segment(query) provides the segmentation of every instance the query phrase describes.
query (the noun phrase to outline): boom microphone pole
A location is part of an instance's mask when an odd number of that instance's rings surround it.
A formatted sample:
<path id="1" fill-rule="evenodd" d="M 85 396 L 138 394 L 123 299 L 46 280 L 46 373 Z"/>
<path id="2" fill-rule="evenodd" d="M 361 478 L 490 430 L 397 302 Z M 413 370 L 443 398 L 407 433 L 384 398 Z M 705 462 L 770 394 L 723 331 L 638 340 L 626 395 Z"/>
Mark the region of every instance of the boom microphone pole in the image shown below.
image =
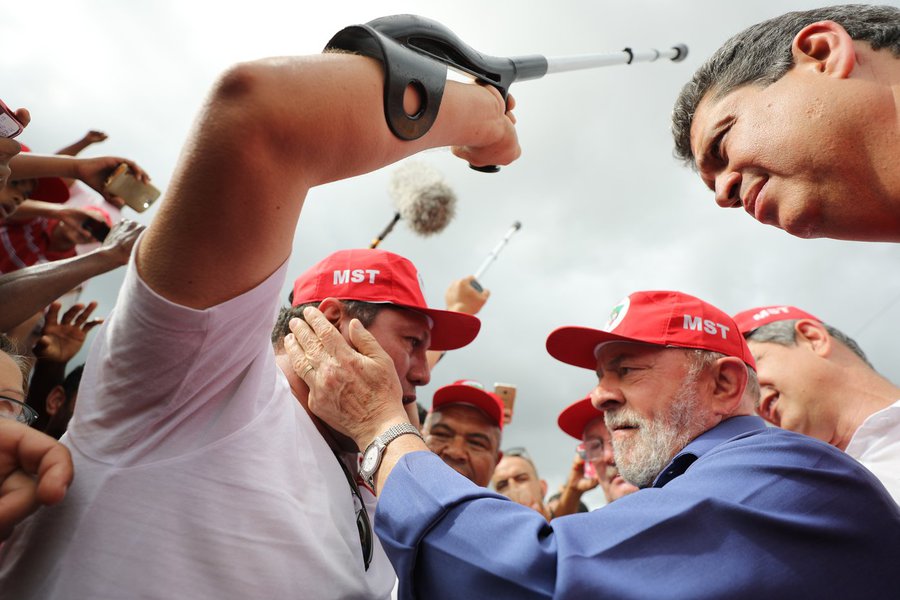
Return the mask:
<path id="1" fill-rule="evenodd" d="M 473 288 L 480 292 L 483 291 L 483 288 L 478 280 L 486 272 L 488 268 L 497 258 L 500 252 L 510 239 L 521 227 L 521 221 L 515 221 L 512 226 L 501 240 L 491 251 L 486 259 L 475 273 L 473 279 L 470 283 Z"/>

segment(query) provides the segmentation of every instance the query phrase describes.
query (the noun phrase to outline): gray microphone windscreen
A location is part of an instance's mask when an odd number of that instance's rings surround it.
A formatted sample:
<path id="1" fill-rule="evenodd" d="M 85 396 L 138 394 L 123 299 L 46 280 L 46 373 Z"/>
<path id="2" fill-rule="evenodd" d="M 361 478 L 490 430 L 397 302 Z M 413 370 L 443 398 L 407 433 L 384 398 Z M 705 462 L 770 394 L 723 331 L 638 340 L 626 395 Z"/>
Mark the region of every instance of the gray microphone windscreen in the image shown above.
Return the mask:
<path id="1" fill-rule="evenodd" d="M 395 208 L 413 231 L 422 236 L 428 236 L 442 231 L 455 215 L 456 196 L 438 171 L 425 163 L 416 161 L 408 161 L 394 172 L 390 183 L 389 192 L 394 201 Z"/>

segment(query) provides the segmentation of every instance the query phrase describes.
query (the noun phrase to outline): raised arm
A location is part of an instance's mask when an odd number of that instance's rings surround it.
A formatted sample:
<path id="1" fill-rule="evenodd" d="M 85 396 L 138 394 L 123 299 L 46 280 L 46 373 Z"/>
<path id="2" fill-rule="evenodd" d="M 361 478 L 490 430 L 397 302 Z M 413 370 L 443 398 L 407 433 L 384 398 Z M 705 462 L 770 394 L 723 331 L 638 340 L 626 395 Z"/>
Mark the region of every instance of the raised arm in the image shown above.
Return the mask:
<path id="1" fill-rule="evenodd" d="M 492 88 L 448 82 L 437 121 L 431 131 L 419 140 L 408 142 L 395 138 L 386 126 L 382 105 L 382 66 L 372 59 L 348 54 L 325 54 L 308 57 L 276 58 L 236 65 L 220 77 L 198 118 L 161 206 L 139 249 L 137 259 L 141 276 L 155 291 L 174 301 L 197 309 L 214 305 L 256 286 L 287 259 L 303 202 L 310 187 L 372 171 L 428 147 L 458 145 L 457 154 L 474 164 L 508 164 L 519 155 L 512 117 L 499 94 Z M 406 108 L 414 113 L 418 100 L 415 91 L 408 91 Z"/>
<path id="2" fill-rule="evenodd" d="M 71 258 L 33 266 L 0 276 L 0 331 L 7 331 L 81 283 L 92 277 L 126 264 L 132 248 L 143 227 L 132 221 L 124 220 L 114 227 L 100 248 L 85 254 Z"/>

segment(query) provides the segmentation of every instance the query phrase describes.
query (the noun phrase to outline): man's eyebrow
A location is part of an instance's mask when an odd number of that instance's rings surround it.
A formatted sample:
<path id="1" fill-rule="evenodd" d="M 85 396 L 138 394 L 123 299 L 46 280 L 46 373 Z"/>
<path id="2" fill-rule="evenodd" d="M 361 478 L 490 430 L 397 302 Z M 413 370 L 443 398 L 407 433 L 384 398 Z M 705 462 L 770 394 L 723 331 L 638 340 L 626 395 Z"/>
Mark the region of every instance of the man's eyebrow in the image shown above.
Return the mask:
<path id="1" fill-rule="evenodd" d="M 734 122 L 735 118 L 731 113 L 727 113 L 704 134 L 701 131 L 703 143 L 698 149 L 698 151 L 695 155 L 698 171 L 702 172 L 709 167 L 709 163 L 715 160 L 711 155 L 711 149 L 720 138 L 724 135 Z"/>

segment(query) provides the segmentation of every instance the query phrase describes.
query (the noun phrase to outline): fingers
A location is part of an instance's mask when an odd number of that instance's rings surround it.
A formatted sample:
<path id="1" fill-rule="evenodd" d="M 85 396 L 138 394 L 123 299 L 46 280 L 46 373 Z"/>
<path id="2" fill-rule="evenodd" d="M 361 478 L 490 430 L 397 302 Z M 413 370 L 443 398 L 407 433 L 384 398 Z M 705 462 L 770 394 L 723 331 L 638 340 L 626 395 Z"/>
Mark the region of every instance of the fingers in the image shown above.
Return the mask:
<path id="1" fill-rule="evenodd" d="M 303 336 L 298 338 L 304 350 L 311 360 L 311 364 L 318 368 L 318 362 L 329 357 L 346 358 L 350 349 L 342 335 L 320 310 L 313 307 L 307 307 L 303 312 L 309 332 L 298 327 Z"/>
<path id="2" fill-rule="evenodd" d="M 61 303 L 57 302 L 52 302 L 47 309 L 47 312 L 45 316 L 45 323 L 58 323 L 58 318 L 59 312 L 61 308 Z"/>
<path id="3" fill-rule="evenodd" d="M 349 336 L 351 344 L 359 353 L 372 358 L 387 358 L 387 355 L 373 335 L 363 326 L 359 320 L 355 318 L 351 320 L 349 327 Z"/>
<path id="4" fill-rule="evenodd" d="M 297 340 L 296 336 L 292 333 L 284 337 L 284 346 L 291 362 L 291 365 L 296 374 L 308 385 L 312 383 L 312 378 L 315 377 L 314 368 L 308 361 L 305 353 Z M 293 319 L 290 324 L 291 328 L 294 329 Z"/>
<path id="5" fill-rule="evenodd" d="M 78 313 L 74 320 L 73 324 L 79 327 L 83 327 L 86 323 L 91 315 L 97 307 L 97 302 L 91 302 Z M 71 312 L 71 309 L 66 313 Z"/>
<path id="6" fill-rule="evenodd" d="M 0 419 L 0 475 L 3 479 L 1 489 L 5 490 L 0 500 L 6 500 L 6 491 L 14 492 L 11 503 L 32 502 L 35 485 L 32 476 L 37 476 L 37 500 L 42 503 L 56 503 L 63 497 L 73 477 L 73 470 L 71 456 L 67 448 L 51 437 L 20 423 L 6 419 Z M 17 472 L 24 476 L 28 481 L 15 476 Z"/>
<path id="7" fill-rule="evenodd" d="M 107 202 L 117 208 L 123 208 L 125 205 L 125 201 L 121 197 L 105 193 L 104 192 L 104 197 Z"/>
<path id="8" fill-rule="evenodd" d="M 0 542 L 8 537 L 16 524 L 33 512 L 38 507 L 37 490 L 33 477 L 21 471 L 15 471 L 4 478 L 0 484 Z"/>
<path id="9" fill-rule="evenodd" d="M 37 499 L 41 504 L 50 505 L 56 504 L 63 499 L 73 479 L 74 471 L 69 450 L 61 444 L 57 443 L 43 454 L 38 469 L 38 476 Z"/>

